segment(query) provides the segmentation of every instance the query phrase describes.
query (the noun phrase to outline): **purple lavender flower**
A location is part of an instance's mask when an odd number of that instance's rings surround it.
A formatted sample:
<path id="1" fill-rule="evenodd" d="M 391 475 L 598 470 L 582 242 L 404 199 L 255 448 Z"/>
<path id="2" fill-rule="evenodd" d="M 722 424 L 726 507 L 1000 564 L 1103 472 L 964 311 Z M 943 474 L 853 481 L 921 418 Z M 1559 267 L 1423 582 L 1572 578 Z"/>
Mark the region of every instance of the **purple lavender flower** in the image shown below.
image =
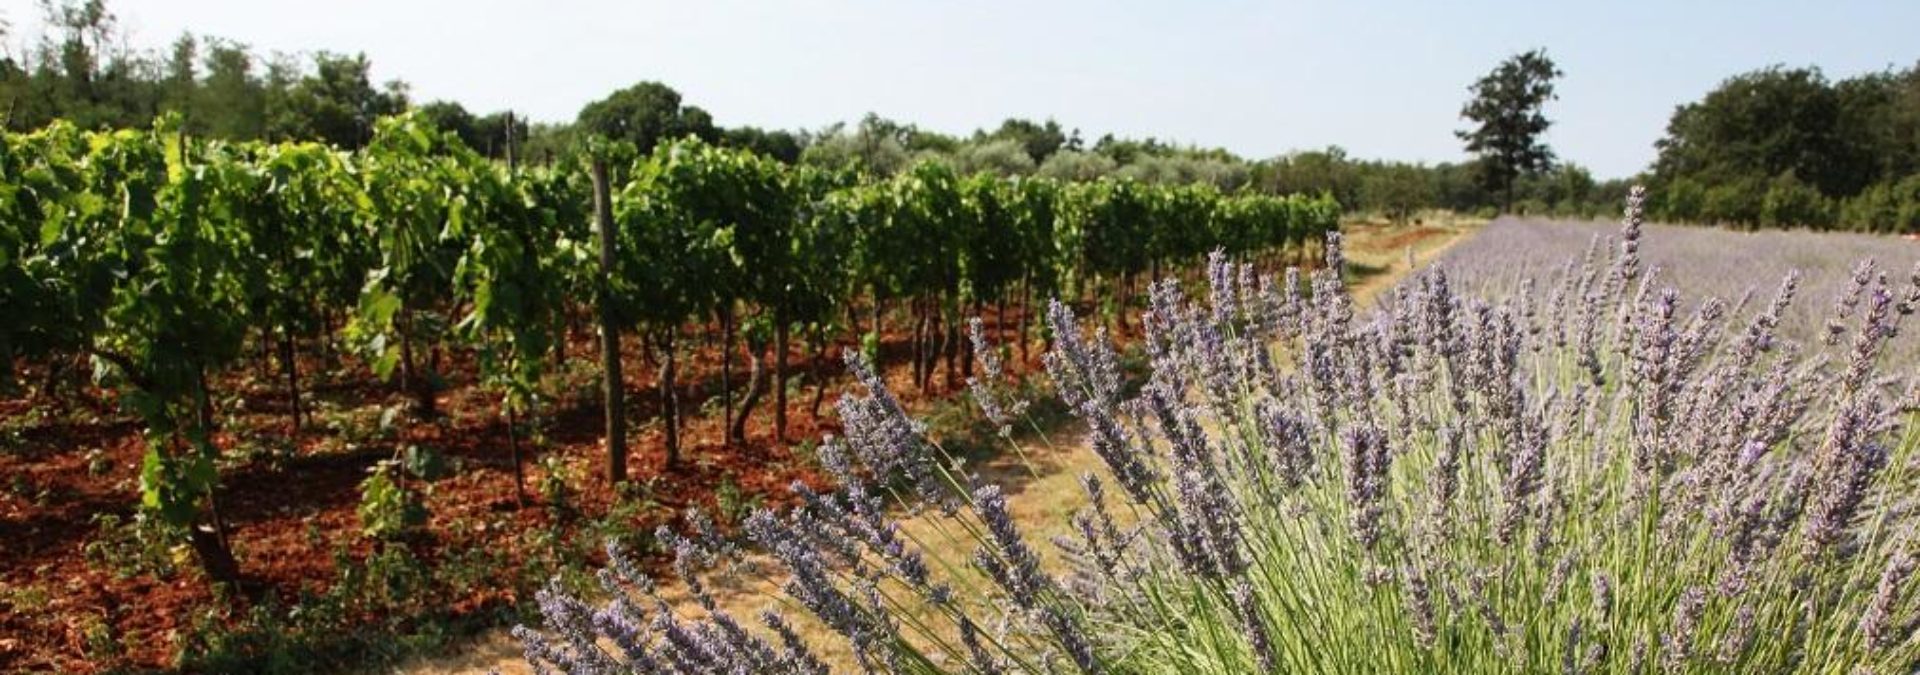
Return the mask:
<path id="1" fill-rule="evenodd" d="M 1259 606 L 1254 587 L 1244 578 L 1237 579 L 1230 593 L 1235 610 L 1243 625 L 1243 630 L 1252 649 L 1262 672 L 1274 672 L 1277 666 L 1276 657 L 1266 621 Z"/>
<path id="2" fill-rule="evenodd" d="M 1430 597 L 1430 590 L 1426 574 L 1416 566 L 1404 569 L 1401 575 L 1403 583 L 1401 596 L 1413 621 L 1415 643 L 1423 649 L 1431 649 L 1436 638 L 1435 614 Z"/>
<path id="3" fill-rule="evenodd" d="M 1868 608 L 1860 619 L 1859 628 L 1863 640 L 1870 651 L 1877 652 L 1885 650 L 1898 638 L 1893 629 L 1900 618 L 1895 616 L 1895 608 L 1902 596 L 1901 588 L 1915 571 L 1916 563 L 1914 556 L 1904 551 L 1895 553 L 1888 559 Z"/>
<path id="4" fill-rule="evenodd" d="M 1077 408 L 1088 401 L 1111 405 L 1119 400 L 1120 375 L 1117 356 L 1101 330 L 1092 341 L 1083 337 L 1077 320 L 1071 308 L 1056 300 L 1049 304 L 1048 318 L 1055 340 L 1054 348 L 1045 355 L 1045 364 L 1063 400 L 1071 407 Z"/>
<path id="5" fill-rule="evenodd" d="M 947 509 L 954 508 L 956 500 L 948 485 L 941 480 L 939 461 L 924 437 L 925 425 L 911 419 L 883 381 L 856 350 L 848 350 L 846 358 L 850 369 L 866 390 L 866 396 L 843 395 L 837 405 L 845 433 L 845 445 L 881 480 L 890 480 L 897 476 L 909 481 L 921 498 Z"/>
<path id="6" fill-rule="evenodd" d="M 987 485 L 976 490 L 973 496 L 974 509 L 991 535 L 991 547 L 984 546 L 976 552 L 975 561 L 987 569 L 991 578 L 1005 588 L 1018 606 L 1031 609 L 1039 606 L 1039 596 L 1049 588 L 1050 584 L 1040 569 L 1039 559 L 1020 535 L 1008 509 L 1005 497 L 998 485 Z"/>
<path id="7" fill-rule="evenodd" d="M 1812 486 L 1803 552 L 1810 559 L 1816 558 L 1840 541 L 1866 495 L 1872 477 L 1885 464 L 1886 450 L 1876 443 L 1865 438 L 1877 412 L 1869 402 L 1844 407 L 1831 426 L 1814 468 L 1817 483 Z"/>
<path id="8" fill-rule="evenodd" d="M 1379 520 L 1384 512 L 1382 502 L 1386 485 L 1386 476 L 1390 460 L 1384 441 L 1378 429 L 1370 427 L 1350 427 L 1343 430 L 1342 442 L 1347 480 L 1347 498 L 1353 537 L 1363 546 L 1370 549 L 1380 537 Z"/>
<path id="9" fill-rule="evenodd" d="M 1701 588 L 1688 588 L 1681 595 L 1674 608 L 1673 619 L 1663 645 L 1665 662 L 1668 669 L 1678 670 L 1684 667 L 1693 656 L 1693 648 L 1699 623 L 1706 599 L 1706 593 Z"/>
<path id="10" fill-rule="evenodd" d="M 1827 331 L 1821 340 L 1828 345 L 1838 344 L 1839 338 L 1846 332 L 1846 321 L 1858 305 L 1861 296 L 1875 277 L 1875 264 L 1873 260 L 1867 259 L 1859 262 L 1853 270 L 1850 283 L 1836 296 L 1832 313 L 1826 324 Z"/>

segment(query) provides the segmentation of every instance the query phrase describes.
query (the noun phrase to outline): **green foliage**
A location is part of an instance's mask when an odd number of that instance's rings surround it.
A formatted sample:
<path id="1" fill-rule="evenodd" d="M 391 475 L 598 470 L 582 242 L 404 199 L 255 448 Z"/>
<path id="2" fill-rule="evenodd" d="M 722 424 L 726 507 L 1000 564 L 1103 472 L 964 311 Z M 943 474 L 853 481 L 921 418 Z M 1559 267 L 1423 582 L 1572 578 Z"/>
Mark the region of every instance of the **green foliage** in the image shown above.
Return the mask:
<path id="1" fill-rule="evenodd" d="M 639 83 L 617 91 L 600 100 L 589 103 L 579 113 L 577 124 L 584 132 L 602 137 L 631 143 L 642 153 L 650 152 L 662 141 L 690 136 L 712 141 L 719 137 L 709 114 L 697 107 L 684 105 L 678 92 L 661 83 L 648 81 Z"/>
<path id="2" fill-rule="evenodd" d="M 1736 224 L 1749 227 L 1841 227 L 1866 232 L 1920 232 L 1904 211 L 1910 178 L 1920 172 L 1920 94 L 1920 67 L 1864 75 L 1834 82 L 1815 69 L 1776 66 L 1731 77 L 1697 101 L 1679 107 L 1670 119 L 1654 169 L 1655 194 L 1664 194 L 1654 213 L 1667 220 Z"/>
<path id="3" fill-rule="evenodd" d="M 150 575 L 159 579 L 171 579 L 178 573 L 177 561 L 182 544 L 176 530 L 165 526 L 144 513 L 136 513 L 126 518 L 112 514 L 95 514 L 91 520 L 95 526 L 95 532 L 83 546 L 83 553 L 90 566 L 111 571 L 116 577 L 124 579 L 139 575 Z"/>
<path id="4" fill-rule="evenodd" d="M 409 444 L 401 451 L 399 466 L 408 474 L 420 480 L 431 482 L 447 476 L 450 470 L 447 460 L 443 454 L 427 446 Z"/>
<path id="5" fill-rule="evenodd" d="M 1397 165 L 1381 171 L 1374 172 L 1367 176 L 1361 185 L 1364 202 L 1375 207 L 1395 221 L 1404 222 L 1418 209 L 1432 201 L 1432 187 L 1415 167 L 1404 165 Z"/>
<path id="6" fill-rule="evenodd" d="M 715 508 L 722 524 L 737 524 L 747 515 L 761 506 L 762 500 L 759 495 L 748 496 L 731 477 L 725 477 L 715 491 Z"/>
<path id="7" fill-rule="evenodd" d="M 579 479 L 562 458 L 556 455 L 549 455 L 541 459 L 540 464 L 542 471 L 538 486 L 538 490 L 544 503 L 552 510 L 561 513 L 570 513 L 573 508 L 572 489 L 569 485 Z"/>
<path id="8" fill-rule="evenodd" d="M 384 540 L 400 540 L 422 529 L 427 523 L 428 513 L 421 499 L 400 477 L 400 462 L 384 459 L 369 470 L 369 476 L 359 485 L 362 495 L 357 511 L 362 526 L 361 533 L 367 537 Z"/>
<path id="9" fill-rule="evenodd" d="M 1043 164 L 1059 151 L 1078 145 L 1077 130 L 1074 138 L 1069 138 L 1059 123 L 1051 119 L 1038 123 L 1023 119 L 1011 118 L 1003 121 L 999 127 L 990 133 L 977 133 L 975 141 L 1004 141 L 1013 143 L 1029 157 L 1031 166 Z"/>
<path id="10" fill-rule="evenodd" d="M 728 147 L 750 151 L 789 164 L 794 164 L 800 161 L 805 143 L 801 137 L 791 132 L 782 130 L 768 130 L 747 126 L 724 129 L 720 135 L 720 143 Z"/>
<path id="11" fill-rule="evenodd" d="M 1762 227 L 1779 228 L 1805 227 L 1824 229 L 1833 223 L 1833 209 L 1830 201 L 1815 188 L 1798 180 L 1792 172 L 1780 175 L 1771 181 L 1762 200 L 1759 221 Z"/>
<path id="12" fill-rule="evenodd" d="M 1328 194 L 1344 205 L 1359 206 L 1363 204 L 1361 186 L 1372 166 L 1350 158 L 1343 148 L 1331 146 L 1323 150 L 1299 151 L 1275 159 L 1264 167 L 1263 187 L 1276 194 Z"/>
<path id="13" fill-rule="evenodd" d="M 1114 173 L 1118 168 L 1118 163 L 1104 154 L 1067 150 L 1052 154 L 1037 169 L 1038 175 L 1058 181 L 1091 181 Z"/>
<path id="14" fill-rule="evenodd" d="M 345 56 L 323 51 L 313 57 L 313 71 L 285 88 L 283 93 L 267 100 L 267 136 L 274 138 L 319 140 L 338 147 L 357 148 L 369 142 L 375 132 L 375 121 L 381 117 L 400 113 L 408 108 L 404 84 L 393 81 L 376 89 L 370 78 L 371 63 L 364 54 Z"/>
<path id="15" fill-rule="evenodd" d="M 1713 186 L 1705 191 L 1701 207 L 1700 218 L 1710 223 L 1733 224 L 1750 224 L 1758 222 L 1766 188 L 1764 181 L 1753 179 L 1743 179 Z"/>
<path id="16" fill-rule="evenodd" d="M 1850 230 L 1868 232 L 1920 232 L 1920 173 L 1896 182 L 1877 183 L 1853 198 L 1843 201 L 1842 223 Z"/>
<path id="17" fill-rule="evenodd" d="M 904 127 L 870 114 L 860 124 L 849 131 L 844 124 L 837 124 L 821 132 L 803 151 L 800 158 L 802 163 L 829 169 L 855 171 L 874 176 L 890 176 L 908 166 L 910 158 L 909 146 L 915 132 L 911 127 Z"/>
<path id="18" fill-rule="evenodd" d="M 1023 145 L 1016 139 L 1003 139 L 968 145 L 953 159 L 957 169 L 964 173 L 985 173 L 1001 176 L 1022 176 L 1035 173 L 1036 163 Z"/>
<path id="19" fill-rule="evenodd" d="M 1834 194 L 1851 192 L 1846 184 L 1857 180 L 1833 171 L 1830 149 L 1837 147 L 1838 95 L 1817 70 L 1774 67 L 1729 78 L 1701 100 L 1678 107 L 1669 123 L 1666 137 L 1657 144 L 1660 153 L 1655 172 L 1662 177 L 1687 176 L 1710 184 L 1758 176 L 1766 178 L 1791 172 Z"/>
<path id="20" fill-rule="evenodd" d="M 1541 48 L 1509 57 L 1470 87 L 1473 97 L 1462 109 L 1461 116 L 1474 124 L 1472 128 L 1456 132 L 1468 152 L 1477 155 L 1482 178 L 1488 189 L 1504 195 L 1504 204 L 1510 207 L 1514 198 L 1514 184 L 1520 178 L 1546 169 L 1552 163 L 1553 153 L 1540 138 L 1552 123 L 1544 114 L 1544 105 L 1555 98 L 1553 81 L 1563 74 Z"/>

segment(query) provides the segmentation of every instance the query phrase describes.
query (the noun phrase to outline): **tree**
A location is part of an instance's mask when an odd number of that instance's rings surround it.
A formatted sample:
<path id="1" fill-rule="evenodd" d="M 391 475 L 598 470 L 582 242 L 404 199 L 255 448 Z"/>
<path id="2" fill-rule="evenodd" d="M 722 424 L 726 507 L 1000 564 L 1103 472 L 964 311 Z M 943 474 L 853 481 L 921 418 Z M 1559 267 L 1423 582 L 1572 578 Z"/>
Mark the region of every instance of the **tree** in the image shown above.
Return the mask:
<path id="1" fill-rule="evenodd" d="M 721 135 L 721 144 L 727 147 L 748 150 L 790 164 L 799 162 L 804 146 L 802 139 L 792 132 L 781 130 L 768 130 L 747 126 L 726 129 Z"/>
<path id="2" fill-rule="evenodd" d="M 526 116 L 507 110 L 476 117 L 473 123 L 474 141 L 473 149 L 490 158 L 503 159 L 507 157 L 508 136 L 512 138 L 513 153 L 517 161 L 524 163 L 527 156 L 526 147 L 531 131 Z"/>
<path id="3" fill-rule="evenodd" d="M 1512 208 L 1514 182 L 1522 176 L 1539 172 L 1549 167 L 1554 157 L 1552 151 L 1540 138 L 1552 123 L 1543 113 L 1545 102 L 1555 99 L 1554 80 L 1563 74 L 1541 48 L 1510 57 L 1468 89 L 1474 96 L 1462 109 L 1461 116 L 1478 125 L 1472 129 L 1457 131 L 1456 135 L 1465 142 L 1467 151 L 1478 156 L 1484 184 L 1503 195 L 1503 210 Z"/>
<path id="4" fill-rule="evenodd" d="M 1361 177 L 1355 161 L 1349 158 L 1345 149 L 1338 146 L 1330 146 L 1322 150 L 1297 151 L 1273 160 L 1265 167 L 1263 185 L 1269 192 L 1276 194 L 1331 194 L 1342 204 L 1353 206 L 1359 203 Z"/>
<path id="5" fill-rule="evenodd" d="M 1850 197 L 1880 179 L 1913 171 L 1916 144 L 1901 132 L 1896 121 L 1902 108 L 1920 108 L 1920 97 L 1901 106 L 1902 76 L 1883 72 L 1830 84 L 1816 68 L 1783 69 L 1777 66 L 1729 78 L 1700 100 L 1677 108 L 1669 123 L 1666 136 L 1655 145 L 1660 151 L 1655 174 L 1667 180 L 1686 175 L 1709 184 L 1734 180 L 1770 181 L 1787 172 L 1829 197 Z M 1904 79 L 1920 82 L 1909 72 Z"/>
<path id="6" fill-rule="evenodd" d="M 903 147 L 893 138 L 870 138 L 854 133 L 846 133 L 843 125 L 835 125 L 822 133 L 807 145 L 801 156 L 802 163 L 830 169 L 856 171 L 875 176 L 888 176 L 897 172 L 910 161 Z"/>
<path id="7" fill-rule="evenodd" d="M 1405 222 L 1417 210 L 1433 202 L 1432 187 L 1427 180 L 1423 168 L 1416 165 L 1395 163 L 1370 171 L 1361 183 L 1362 202 L 1366 208 L 1379 211 L 1395 222 Z"/>
<path id="8" fill-rule="evenodd" d="M 457 102 L 447 101 L 431 101 L 416 108 L 422 118 L 438 130 L 454 134 L 468 148 L 477 150 L 482 148 L 482 142 L 476 127 L 476 118 L 463 106 Z"/>
<path id="9" fill-rule="evenodd" d="M 959 149 L 959 142 L 952 137 L 920 130 L 913 126 L 886 119 L 874 113 L 869 113 L 850 131 L 845 124 L 838 123 L 820 132 L 801 154 L 801 162 L 831 169 L 853 169 L 875 176 L 891 176 L 914 165 L 914 156 L 932 153 L 951 154 Z"/>
<path id="10" fill-rule="evenodd" d="M 231 140 L 246 140 L 259 139 L 264 135 L 268 93 L 265 85 L 253 71 L 253 57 L 244 45 L 219 39 L 210 39 L 205 42 L 206 51 L 203 59 L 204 77 L 195 94 L 193 120 L 197 129 L 210 137 Z"/>
<path id="11" fill-rule="evenodd" d="M 679 92 L 659 82 L 645 81 L 617 91 L 603 99 L 589 103 L 578 113 L 577 124 L 586 132 L 610 139 L 632 143 L 640 153 L 646 154 L 663 141 L 691 135 L 707 141 L 716 141 L 718 134 L 708 113 L 698 107 L 684 106 Z"/>
<path id="12" fill-rule="evenodd" d="M 1005 140 L 1017 142 L 1036 165 L 1043 163 L 1056 152 L 1068 144 L 1068 138 L 1059 123 L 1050 119 L 1043 124 L 1023 119 L 1011 118 L 1002 122 L 999 128 L 990 134 L 984 134 L 985 140 Z"/>
<path id="13" fill-rule="evenodd" d="M 957 167 L 964 173 L 989 173 L 999 176 L 1029 175 L 1037 169 L 1034 161 L 1018 142 L 1010 139 L 1003 139 L 970 144 L 961 149 L 955 159 Z"/>
<path id="14" fill-rule="evenodd" d="M 267 134 L 277 139 L 320 140 L 344 148 L 361 148 L 373 137 L 375 119 L 401 112 L 407 108 L 406 86 L 394 80 L 378 88 L 373 85 L 370 75 L 371 62 L 362 54 L 349 57 L 321 51 L 313 57 L 314 71 L 293 82 L 269 110 Z"/>
<path id="15" fill-rule="evenodd" d="M 1050 156 L 1038 169 L 1038 175 L 1062 181 L 1091 181 L 1110 174 L 1117 170 L 1118 166 L 1114 160 L 1103 154 L 1073 150 L 1063 150 Z"/>
<path id="16" fill-rule="evenodd" d="M 162 104 L 166 109 L 180 112 L 186 120 L 188 130 L 198 132 L 194 114 L 196 90 L 198 79 L 196 70 L 197 66 L 198 43 L 191 34 L 183 34 L 172 46 L 162 85 Z"/>

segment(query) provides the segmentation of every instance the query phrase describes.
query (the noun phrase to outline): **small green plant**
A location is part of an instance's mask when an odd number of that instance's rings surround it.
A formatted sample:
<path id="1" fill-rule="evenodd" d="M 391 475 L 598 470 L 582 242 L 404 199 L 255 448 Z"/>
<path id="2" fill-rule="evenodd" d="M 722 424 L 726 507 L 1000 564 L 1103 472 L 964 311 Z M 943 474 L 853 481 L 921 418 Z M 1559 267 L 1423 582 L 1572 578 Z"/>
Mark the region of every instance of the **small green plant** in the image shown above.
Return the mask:
<path id="1" fill-rule="evenodd" d="M 88 614 L 81 617 L 79 628 L 82 639 L 82 648 L 88 660 L 98 663 L 111 663 L 125 655 L 124 642 L 113 625 L 103 617 L 95 614 Z"/>
<path id="2" fill-rule="evenodd" d="M 9 589 L 0 589 L 0 604 L 4 604 L 11 610 L 24 616 L 46 611 L 52 600 L 52 596 L 44 587 L 37 585 L 26 585 L 17 588 Z"/>
<path id="3" fill-rule="evenodd" d="M 616 498 L 604 515 L 586 521 L 580 527 L 578 539 L 600 546 L 612 540 L 625 550 L 637 552 L 650 552 L 657 549 L 657 543 L 652 537 L 653 528 L 644 526 L 655 521 L 666 509 L 655 496 L 659 477 L 655 476 L 640 482 L 622 482 L 615 487 Z"/>
<path id="4" fill-rule="evenodd" d="M 128 520 L 109 512 L 94 515 L 95 534 L 83 547 L 83 553 L 89 564 L 100 569 L 108 570 L 123 579 L 147 573 L 159 579 L 171 579 L 177 572 L 175 548 L 180 544 L 174 532 L 161 526 L 146 513 L 136 513 Z"/>
<path id="5" fill-rule="evenodd" d="M 400 463 L 394 460 L 381 460 L 369 470 L 370 475 L 361 484 L 362 498 L 358 510 L 364 536 L 382 540 L 398 540 L 415 532 L 427 523 L 428 513 L 418 495 L 405 484 L 400 474 Z"/>
<path id="6" fill-rule="evenodd" d="M 235 445 L 223 459 L 225 463 L 237 466 L 259 463 L 275 469 L 285 468 L 286 462 L 296 457 L 296 448 L 289 438 L 252 435 Z"/>
<path id="7" fill-rule="evenodd" d="M 861 354 L 870 361 L 878 362 L 881 338 L 877 331 L 867 331 L 862 335 L 861 350 Z"/>
<path id="8" fill-rule="evenodd" d="M 538 462 L 542 472 L 537 487 L 545 504 L 552 510 L 564 513 L 572 511 L 570 483 L 573 479 L 573 470 L 559 455 L 547 455 Z"/>
<path id="9" fill-rule="evenodd" d="M 796 460 L 808 466 L 819 466 L 819 451 L 818 442 L 812 438 L 807 438 L 801 440 L 792 446 L 791 453 Z"/>
<path id="10" fill-rule="evenodd" d="M 715 504 L 723 523 L 730 524 L 737 523 L 763 503 L 761 495 L 746 495 L 730 474 L 725 477 L 715 491 Z"/>

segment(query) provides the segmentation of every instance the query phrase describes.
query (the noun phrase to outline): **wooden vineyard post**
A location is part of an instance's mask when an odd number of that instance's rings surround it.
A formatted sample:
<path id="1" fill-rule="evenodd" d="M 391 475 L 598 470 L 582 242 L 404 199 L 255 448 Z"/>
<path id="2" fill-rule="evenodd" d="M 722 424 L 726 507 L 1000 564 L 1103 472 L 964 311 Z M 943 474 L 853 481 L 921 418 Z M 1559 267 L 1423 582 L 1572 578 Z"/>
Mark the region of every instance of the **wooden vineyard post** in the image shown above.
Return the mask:
<path id="1" fill-rule="evenodd" d="M 591 167 L 596 225 L 599 233 L 599 266 L 596 272 L 596 281 L 599 294 L 599 311 L 603 365 L 603 386 L 605 410 L 605 433 L 608 452 L 608 479 L 611 486 L 626 481 L 627 450 L 624 411 L 624 386 L 621 369 L 620 335 L 611 300 L 611 271 L 615 258 L 615 238 L 606 165 L 603 160 L 594 159 Z"/>
<path id="2" fill-rule="evenodd" d="M 514 113 L 510 110 L 505 113 L 505 125 L 504 154 L 509 174 L 514 173 L 517 168 L 517 161 L 515 144 Z"/>

